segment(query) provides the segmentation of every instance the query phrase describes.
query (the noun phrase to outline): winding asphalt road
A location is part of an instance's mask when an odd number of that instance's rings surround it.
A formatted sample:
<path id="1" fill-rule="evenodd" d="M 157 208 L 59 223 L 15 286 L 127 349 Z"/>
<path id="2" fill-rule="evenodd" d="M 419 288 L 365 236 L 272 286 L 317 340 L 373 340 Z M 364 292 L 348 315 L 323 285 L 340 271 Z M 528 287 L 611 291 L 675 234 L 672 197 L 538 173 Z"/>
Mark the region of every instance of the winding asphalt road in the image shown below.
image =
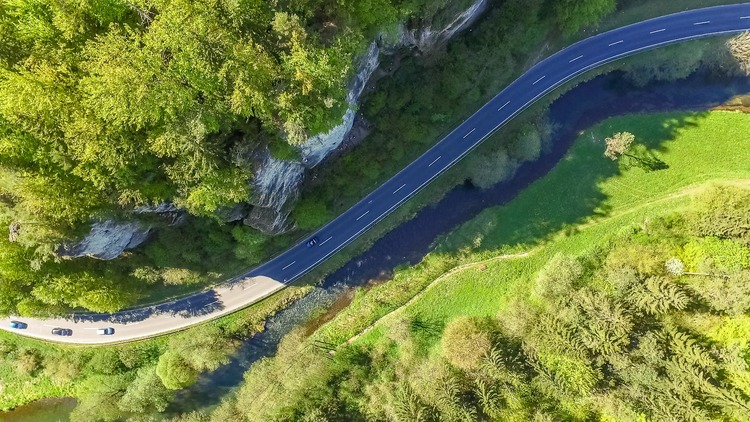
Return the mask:
<path id="1" fill-rule="evenodd" d="M 0 328 L 32 337 L 71 343 L 94 344 L 129 341 L 177 330 L 236 311 L 269 295 L 298 279 L 350 243 L 409 199 L 462 158 L 493 133 L 544 95 L 582 73 L 631 54 L 687 40 L 750 30 L 750 3 L 693 10 L 648 20 L 600 34 L 574 44 L 537 64 L 503 90 L 433 147 L 354 206 L 314 234 L 319 240 L 317 245 L 310 248 L 303 242 L 253 270 L 216 288 L 181 299 L 149 307 L 112 314 L 73 315 L 69 318 L 44 320 L 25 318 L 18 319 L 29 325 L 25 330 L 8 329 L 10 318 L 0 319 Z M 52 327 L 72 328 L 73 334 L 67 337 L 51 335 Z M 113 327 L 116 334 L 109 336 L 96 335 L 96 328 Z"/>

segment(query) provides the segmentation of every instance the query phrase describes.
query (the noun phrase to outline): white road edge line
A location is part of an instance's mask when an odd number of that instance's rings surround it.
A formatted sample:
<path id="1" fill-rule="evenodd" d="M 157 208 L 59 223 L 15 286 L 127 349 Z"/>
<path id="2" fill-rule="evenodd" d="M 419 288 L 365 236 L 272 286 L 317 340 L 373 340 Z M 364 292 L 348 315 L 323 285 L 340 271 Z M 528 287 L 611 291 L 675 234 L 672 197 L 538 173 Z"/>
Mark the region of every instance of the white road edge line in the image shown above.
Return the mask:
<path id="1" fill-rule="evenodd" d="M 610 57 L 587 66 L 561 79 L 526 103 L 510 116 L 498 124 L 495 128 L 473 144 L 472 147 L 463 152 L 446 167 L 439 172 L 433 175 L 416 189 L 412 193 L 418 192 L 421 188 L 429 183 L 453 165 L 457 161 L 470 152 L 480 143 L 509 120 L 517 115 L 533 103 L 540 97 L 547 94 L 553 89 L 568 81 L 574 77 L 601 64 L 611 62 L 621 57 L 631 55 L 637 52 L 654 48 L 660 46 L 710 35 L 716 36 L 717 35 L 742 32 L 744 30 L 732 29 L 731 30 L 713 31 L 709 33 L 683 37 L 644 46 Z M 336 248 L 314 263 L 301 271 L 291 279 L 295 279 L 304 274 L 332 255 L 340 250 L 347 245 L 351 240 L 370 228 L 384 216 L 388 214 L 394 209 L 398 207 L 409 199 L 409 196 L 399 201 L 387 210 L 376 220 L 361 229 L 339 245 Z M 480 109 L 468 119 L 472 118 L 482 110 Z M 289 278 L 284 278 L 284 282 L 288 282 Z M 52 325 L 44 324 L 42 325 L 51 327 Z M 170 318 L 166 314 L 164 318 Z M 498 95 L 503 94 L 502 90 Z M 454 132 L 459 128 L 457 127 Z"/>
<path id="2" fill-rule="evenodd" d="M 365 216 L 371 211 L 369 210 L 367 211 L 363 214 L 359 216 L 356 220 L 357 221 L 358 221 Z"/>
<path id="3" fill-rule="evenodd" d="M 710 23 L 710 21 L 703 21 L 701 22 L 697 22 L 692 25 L 702 25 Z"/>
<path id="4" fill-rule="evenodd" d="M 321 246 L 327 242 L 332 239 L 332 236 L 328 238 L 319 244 L 319 246 Z"/>
<path id="5" fill-rule="evenodd" d="M 544 75 L 534 82 L 533 83 L 532 85 L 535 85 L 546 77 L 546 75 Z"/>
<path id="6" fill-rule="evenodd" d="M 430 167 L 438 161 L 442 156 L 439 156 L 429 164 L 428 167 Z"/>
<path id="7" fill-rule="evenodd" d="M 572 63 L 584 57 L 582 56 L 584 55 L 581 55 L 569 61 L 569 63 Z"/>
<path id="8" fill-rule="evenodd" d="M 297 262 L 295 261 L 292 262 L 284 267 L 283 266 L 282 271 L 285 270 L 291 266 L 295 263 Z"/>
<path id="9" fill-rule="evenodd" d="M 403 184 L 403 185 L 398 188 L 398 189 L 393 192 L 393 194 L 397 193 L 398 192 L 406 186 L 406 184 Z"/>
<path id="10" fill-rule="evenodd" d="M 547 88 L 541 93 L 528 102 L 515 113 L 503 120 L 491 131 L 486 134 L 485 137 L 474 143 L 472 147 L 458 156 L 449 166 L 445 167 L 439 172 L 428 179 L 415 189 L 412 193 L 418 192 L 423 187 L 439 176 L 467 154 L 473 150 L 475 146 L 488 137 L 509 120 L 513 118 L 541 97 L 545 95 L 564 83 L 583 73 L 600 65 L 612 62 L 622 57 L 634 54 L 641 51 L 655 48 L 664 45 L 697 38 L 693 36 L 679 38 L 670 42 L 660 42 L 641 47 L 625 53 L 621 53 L 613 57 L 590 64 L 583 68 L 576 71 L 552 86 Z M 385 211 L 369 225 L 361 229 L 343 242 L 336 248 L 314 263 L 291 278 L 293 280 L 309 271 L 330 256 L 336 253 L 348 244 L 348 242 L 380 221 L 380 219 L 411 198 L 408 195 Z M 724 34 L 742 32 L 742 30 L 729 30 L 725 31 L 716 31 L 711 33 L 711 35 L 720 35 Z M 446 138 L 461 127 L 459 126 L 450 133 Z M 474 115 L 470 116 L 467 120 L 471 118 L 479 112 L 477 111 Z M 290 279 L 284 278 L 285 283 Z M 496 95 L 500 96 L 504 90 Z"/>
<path id="11" fill-rule="evenodd" d="M 497 111 L 501 111 L 503 109 L 508 105 L 510 104 L 510 101 L 507 102 L 499 108 L 498 109 Z"/>
<path id="12" fill-rule="evenodd" d="M 658 29 L 660 30 L 651 31 L 650 34 L 654 34 L 666 31 L 666 29 Z"/>
<path id="13" fill-rule="evenodd" d="M 463 139 L 467 138 L 470 135 L 477 129 L 475 128 L 472 129 L 472 130 L 465 135 L 464 134 Z"/>
<path id="14" fill-rule="evenodd" d="M 617 45 L 624 42 L 624 40 L 622 40 L 612 43 L 611 43 L 607 46 L 612 46 Z"/>

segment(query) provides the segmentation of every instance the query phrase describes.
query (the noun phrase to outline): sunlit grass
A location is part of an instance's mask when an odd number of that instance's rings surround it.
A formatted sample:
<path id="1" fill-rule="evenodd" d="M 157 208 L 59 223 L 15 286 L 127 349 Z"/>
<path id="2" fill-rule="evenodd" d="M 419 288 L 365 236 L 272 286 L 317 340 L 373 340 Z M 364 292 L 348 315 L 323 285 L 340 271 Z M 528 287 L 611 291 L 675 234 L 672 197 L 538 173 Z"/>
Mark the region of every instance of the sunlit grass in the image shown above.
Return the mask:
<path id="1" fill-rule="evenodd" d="M 691 193 L 707 184 L 750 179 L 750 130 L 750 116 L 738 113 L 710 112 L 706 113 L 675 113 L 624 116 L 609 119 L 581 134 L 569 152 L 549 174 L 533 184 L 507 205 L 489 209 L 448 236 L 432 259 L 434 265 L 440 264 L 439 256 L 469 264 L 467 268 L 442 277 L 402 311 L 412 317 L 417 316 L 440 330 L 445 323 L 457 315 L 492 316 L 516 295 L 526 296 L 537 271 L 550 257 L 559 252 L 575 255 L 586 253 L 605 244 L 612 236 L 650 217 L 678 211 L 689 205 Z M 660 159 L 670 166 L 665 170 L 646 172 L 638 168 L 623 169 L 603 156 L 604 138 L 620 131 L 630 131 Z M 347 322 L 353 316 L 375 318 L 362 313 L 357 301 L 377 302 L 379 294 L 388 290 L 387 284 L 378 291 L 360 295 L 349 308 L 325 328 L 327 334 L 339 340 L 353 328 Z M 357 340 L 364 343 L 373 342 L 384 333 L 382 327 L 376 327 Z M 521 251 L 533 251 L 529 257 L 492 260 L 496 256 Z M 417 269 L 406 269 L 395 277 L 423 277 Z M 440 336 L 428 336 L 424 347 L 429 348 Z"/>

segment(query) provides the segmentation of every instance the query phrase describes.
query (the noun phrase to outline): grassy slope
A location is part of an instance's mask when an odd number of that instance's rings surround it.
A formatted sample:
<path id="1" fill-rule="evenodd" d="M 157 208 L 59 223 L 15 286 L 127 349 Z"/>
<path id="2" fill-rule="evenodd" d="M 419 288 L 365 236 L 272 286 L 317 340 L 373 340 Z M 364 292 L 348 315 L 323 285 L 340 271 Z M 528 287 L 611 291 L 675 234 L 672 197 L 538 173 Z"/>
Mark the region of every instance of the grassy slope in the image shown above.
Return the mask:
<path id="1" fill-rule="evenodd" d="M 641 221 L 649 215 L 676 210 L 686 205 L 691 189 L 708 181 L 726 181 L 750 178 L 750 153 L 745 146 L 750 145 L 750 116 L 736 113 L 711 112 L 707 113 L 674 113 L 617 117 L 605 121 L 581 135 L 564 159 L 545 177 L 535 183 L 507 205 L 489 209 L 451 234 L 421 268 L 404 270 L 395 277 L 414 278 L 420 290 L 430 283 L 423 275 L 433 267 L 444 267 L 446 261 L 470 263 L 485 260 L 505 253 L 530 249 L 535 245 L 541 245 L 527 258 L 488 261 L 444 277 L 405 309 L 410 315 L 418 314 L 439 326 L 456 315 L 491 315 L 516 294 L 525 294 L 528 281 L 544 262 L 556 252 L 577 253 L 592 247 L 631 224 Z M 387 313 L 386 306 L 374 307 L 372 303 L 389 303 L 391 311 L 405 302 L 388 301 L 397 294 L 389 291 L 389 283 L 369 293 L 358 295 L 352 305 L 315 335 L 341 343 Z M 639 169 L 620 171 L 616 164 L 603 157 L 603 139 L 616 131 L 632 132 L 670 167 L 662 171 L 646 173 Z M 379 327 L 362 336 L 361 341 L 371 341 L 381 334 Z"/>

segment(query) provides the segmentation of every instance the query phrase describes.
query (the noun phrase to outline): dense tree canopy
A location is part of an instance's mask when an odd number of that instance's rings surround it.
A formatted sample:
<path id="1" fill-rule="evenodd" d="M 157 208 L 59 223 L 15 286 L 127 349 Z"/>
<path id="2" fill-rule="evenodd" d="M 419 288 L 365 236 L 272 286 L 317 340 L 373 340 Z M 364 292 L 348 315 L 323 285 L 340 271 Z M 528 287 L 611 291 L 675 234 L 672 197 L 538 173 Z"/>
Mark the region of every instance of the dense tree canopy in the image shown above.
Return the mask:
<path id="1" fill-rule="evenodd" d="M 362 49 L 366 33 L 396 21 L 398 11 L 390 1 L 350 2 L 342 8 L 321 1 L 290 5 L 259 1 L 81 1 L 71 6 L 31 0 L 6 2 L 0 10 L 0 39 L 4 40 L 0 58 L 0 152 L 3 201 L 15 219 L 22 222 L 19 239 L 32 243 L 62 236 L 71 226 L 111 207 L 155 202 L 172 199 L 196 215 L 211 213 L 221 206 L 246 200 L 252 169 L 230 152 L 247 149 L 246 143 L 285 135 L 288 142 L 299 143 L 308 133 L 323 130 L 336 124 L 346 106 L 345 95 L 354 56 Z M 241 136 L 252 130 L 261 130 L 263 136 Z M 246 125 L 252 119 L 261 123 L 261 127 Z"/>

